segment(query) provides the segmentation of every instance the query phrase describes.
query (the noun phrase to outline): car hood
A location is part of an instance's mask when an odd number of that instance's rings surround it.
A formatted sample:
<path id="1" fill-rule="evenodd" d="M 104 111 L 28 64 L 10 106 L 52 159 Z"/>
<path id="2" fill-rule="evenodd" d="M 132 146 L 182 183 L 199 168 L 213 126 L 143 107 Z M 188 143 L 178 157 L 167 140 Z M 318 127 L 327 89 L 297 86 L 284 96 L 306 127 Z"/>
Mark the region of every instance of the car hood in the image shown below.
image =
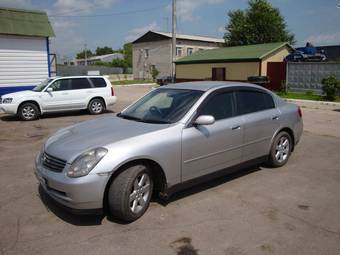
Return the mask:
<path id="1" fill-rule="evenodd" d="M 111 116 L 87 121 L 62 129 L 58 131 L 48 139 L 44 146 L 44 150 L 49 154 L 55 157 L 65 160 L 70 163 L 79 155 L 84 152 L 93 148 L 102 147 L 117 142 L 137 136 L 163 129 L 169 127 L 169 124 L 152 124 L 123 119 L 116 116 Z"/>
<path id="2" fill-rule="evenodd" d="M 3 95 L 2 98 L 10 98 L 8 97 L 14 98 L 18 98 L 28 96 L 37 95 L 38 92 L 35 92 L 31 90 L 25 90 L 23 91 L 15 92 Z"/>

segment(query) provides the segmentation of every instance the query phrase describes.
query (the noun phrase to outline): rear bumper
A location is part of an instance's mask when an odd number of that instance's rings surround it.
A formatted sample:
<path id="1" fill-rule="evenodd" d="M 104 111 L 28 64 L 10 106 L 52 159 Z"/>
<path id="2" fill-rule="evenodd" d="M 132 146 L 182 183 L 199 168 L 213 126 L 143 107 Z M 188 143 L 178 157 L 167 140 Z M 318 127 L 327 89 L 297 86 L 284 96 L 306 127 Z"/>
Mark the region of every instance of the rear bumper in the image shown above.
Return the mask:
<path id="1" fill-rule="evenodd" d="M 108 98 L 106 98 L 106 104 L 107 106 L 111 106 L 115 104 L 117 100 L 117 96 L 112 96 Z"/>

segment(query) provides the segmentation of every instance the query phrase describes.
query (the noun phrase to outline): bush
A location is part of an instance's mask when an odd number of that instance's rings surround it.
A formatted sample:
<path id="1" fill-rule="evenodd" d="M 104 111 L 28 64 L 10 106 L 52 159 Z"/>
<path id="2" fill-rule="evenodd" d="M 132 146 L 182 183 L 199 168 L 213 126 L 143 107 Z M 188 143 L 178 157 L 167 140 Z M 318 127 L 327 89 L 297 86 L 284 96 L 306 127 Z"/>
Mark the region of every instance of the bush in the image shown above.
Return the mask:
<path id="1" fill-rule="evenodd" d="M 156 78 L 159 74 L 160 73 L 158 69 L 153 65 L 151 65 L 150 68 L 150 72 L 153 79 L 154 81 Z"/>
<path id="2" fill-rule="evenodd" d="M 331 75 L 327 77 L 322 79 L 321 84 L 322 82 L 322 87 L 323 95 L 325 95 L 325 99 L 330 101 L 334 101 L 340 86 L 340 81 L 333 75 Z"/>
<path id="3" fill-rule="evenodd" d="M 313 96 L 314 92 L 311 90 L 309 90 L 305 92 L 306 96 Z"/>

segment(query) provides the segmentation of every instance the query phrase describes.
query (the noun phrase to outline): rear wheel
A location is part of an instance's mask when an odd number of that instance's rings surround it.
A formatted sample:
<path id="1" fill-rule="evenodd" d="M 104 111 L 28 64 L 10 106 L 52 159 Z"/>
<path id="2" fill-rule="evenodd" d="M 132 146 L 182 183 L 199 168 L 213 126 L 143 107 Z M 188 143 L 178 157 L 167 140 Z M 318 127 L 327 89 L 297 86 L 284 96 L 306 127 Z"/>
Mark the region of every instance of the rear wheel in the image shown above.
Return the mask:
<path id="1" fill-rule="evenodd" d="M 91 100 L 88 106 L 88 110 L 90 113 L 91 114 L 100 114 L 104 112 L 105 108 L 105 104 L 103 100 L 98 98 L 96 98 Z"/>
<path id="2" fill-rule="evenodd" d="M 153 188 L 153 182 L 150 170 L 146 166 L 142 165 L 136 165 L 129 168 L 125 170 L 114 179 L 109 189 L 108 196 L 108 203 L 110 212 L 112 216 L 124 221 L 129 222 L 135 221 L 144 214 L 147 209 L 149 205 L 152 194 Z"/>
<path id="3" fill-rule="evenodd" d="M 270 153 L 268 162 L 271 167 L 280 167 L 286 164 L 288 160 L 291 153 L 292 146 L 292 139 L 290 135 L 286 132 L 282 130 L 275 138 L 272 145 Z"/>
<path id="4" fill-rule="evenodd" d="M 18 115 L 21 120 L 28 121 L 37 119 L 39 115 L 39 110 L 37 106 L 35 104 L 31 103 L 23 103 L 25 104 L 21 105 L 18 111 Z"/>

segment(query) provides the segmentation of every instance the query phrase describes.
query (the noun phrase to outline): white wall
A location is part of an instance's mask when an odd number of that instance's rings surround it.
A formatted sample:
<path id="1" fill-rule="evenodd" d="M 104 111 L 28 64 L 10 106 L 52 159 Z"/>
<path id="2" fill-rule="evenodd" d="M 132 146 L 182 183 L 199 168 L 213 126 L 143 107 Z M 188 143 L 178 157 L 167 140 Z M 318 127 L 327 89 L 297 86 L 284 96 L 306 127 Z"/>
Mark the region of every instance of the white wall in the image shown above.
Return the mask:
<path id="1" fill-rule="evenodd" d="M 48 66 L 47 59 L 46 38 L 0 35 L 0 87 L 25 86 L 33 86 L 37 84 L 48 77 Z"/>

